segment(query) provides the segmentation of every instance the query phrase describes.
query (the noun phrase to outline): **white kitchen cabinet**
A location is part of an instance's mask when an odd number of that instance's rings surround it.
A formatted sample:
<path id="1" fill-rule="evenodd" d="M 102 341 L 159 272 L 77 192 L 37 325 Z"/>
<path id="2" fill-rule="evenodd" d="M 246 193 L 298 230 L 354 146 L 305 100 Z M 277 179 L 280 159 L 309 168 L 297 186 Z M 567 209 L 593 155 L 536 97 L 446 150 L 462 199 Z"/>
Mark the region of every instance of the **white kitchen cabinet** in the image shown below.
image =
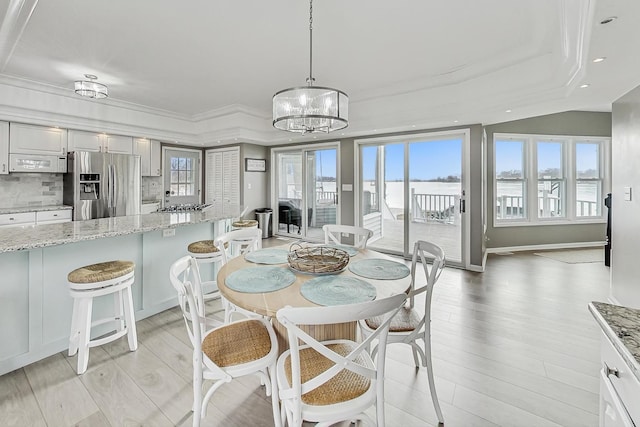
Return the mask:
<path id="1" fill-rule="evenodd" d="M 56 155 L 61 156 L 67 154 L 67 130 L 53 127 L 37 126 L 18 123 L 10 123 L 9 138 L 9 149 L 10 153 L 21 154 L 35 154 Z"/>
<path id="2" fill-rule="evenodd" d="M 69 130 L 69 144 L 68 142 L 69 151 L 81 151 L 106 152 L 124 154 L 133 154 L 133 137 L 114 135 L 108 135 L 101 133 L 90 132 L 74 130 Z"/>
<path id="3" fill-rule="evenodd" d="M 133 138 L 129 136 L 111 135 L 104 135 L 104 152 L 114 153 L 119 154 L 133 154 Z"/>
<path id="4" fill-rule="evenodd" d="M 24 226 L 25 225 L 34 225 L 36 220 L 36 212 L 22 212 L 20 213 L 0 214 L 0 227 Z"/>
<path id="5" fill-rule="evenodd" d="M 150 176 L 162 176 L 161 150 L 161 143 L 155 140 L 151 140 L 150 147 Z"/>
<path id="6" fill-rule="evenodd" d="M 144 138 L 133 138 L 133 154 L 140 155 L 141 159 L 141 176 L 161 176 L 160 144 L 160 142 L 151 140 Z"/>
<path id="7" fill-rule="evenodd" d="M 9 123 L 5 122 L 0 122 L 0 174 L 9 174 Z"/>
<path id="8" fill-rule="evenodd" d="M 63 210 L 41 211 L 36 212 L 36 225 L 45 224 L 68 222 L 72 220 L 72 209 L 61 209 Z"/>

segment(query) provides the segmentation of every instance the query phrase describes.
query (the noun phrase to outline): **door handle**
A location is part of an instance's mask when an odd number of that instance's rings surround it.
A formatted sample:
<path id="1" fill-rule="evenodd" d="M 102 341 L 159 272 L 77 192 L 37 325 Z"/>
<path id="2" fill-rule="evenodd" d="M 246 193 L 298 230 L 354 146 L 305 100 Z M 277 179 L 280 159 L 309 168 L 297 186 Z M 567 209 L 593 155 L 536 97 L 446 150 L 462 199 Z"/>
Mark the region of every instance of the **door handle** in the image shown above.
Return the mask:
<path id="1" fill-rule="evenodd" d="M 466 211 L 466 201 L 463 199 L 461 199 L 460 202 L 460 213 L 465 213 Z"/>

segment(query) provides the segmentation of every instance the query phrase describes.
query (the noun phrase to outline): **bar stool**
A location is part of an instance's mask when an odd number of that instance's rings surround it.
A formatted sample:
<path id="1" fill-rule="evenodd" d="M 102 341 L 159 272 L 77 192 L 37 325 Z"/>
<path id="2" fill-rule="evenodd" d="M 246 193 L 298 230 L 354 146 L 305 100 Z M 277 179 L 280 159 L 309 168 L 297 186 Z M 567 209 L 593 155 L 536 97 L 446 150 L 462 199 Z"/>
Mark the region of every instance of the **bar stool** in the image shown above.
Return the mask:
<path id="1" fill-rule="evenodd" d="M 138 345 L 131 288 L 134 281 L 134 262 L 121 260 L 98 263 L 78 268 L 68 274 L 68 282 L 70 289 L 70 294 L 73 299 L 73 309 L 68 353 L 70 357 L 78 353 L 77 373 L 82 374 L 86 371 L 88 364 L 89 348 L 105 344 L 127 335 L 130 350 L 135 351 Z M 110 294 L 114 294 L 114 316 L 92 322 L 93 298 Z M 116 322 L 116 330 L 107 336 L 97 339 L 91 340 L 91 328 L 109 322 Z"/>
<path id="2" fill-rule="evenodd" d="M 249 219 L 245 220 L 241 219 L 232 223 L 232 228 L 233 230 L 242 229 L 254 228 L 258 228 L 258 221 L 256 220 L 251 220 Z"/>
<path id="3" fill-rule="evenodd" d="M 215 245 L 213 240 L 204 240 L 193 242 L 188 245 L 188 253 L 195 259 L 199 266 L 209 263 L 223 263 L 223 253 Z M 201 282 L 202 286 L 216 286 L 214 291 L 204 294 L 204 300 L 220 299 L 220 294 L 217 288 L 217 280 L 212 280 Z"/>

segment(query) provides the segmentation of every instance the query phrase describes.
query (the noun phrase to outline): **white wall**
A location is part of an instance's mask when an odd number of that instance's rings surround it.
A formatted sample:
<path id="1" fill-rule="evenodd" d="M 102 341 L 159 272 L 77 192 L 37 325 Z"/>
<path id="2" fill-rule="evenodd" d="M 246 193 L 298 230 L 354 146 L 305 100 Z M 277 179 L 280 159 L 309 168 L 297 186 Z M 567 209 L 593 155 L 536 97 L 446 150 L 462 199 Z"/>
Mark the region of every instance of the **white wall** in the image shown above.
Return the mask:
<path id="1" fill-rule="evenodd" d="M 640 263 L 638 259 L 640 252 L 640 173 L 637 165 L 640 158 L 640 86 L 613 103 L 612 112 L 612 233 L 611 244 L 612 248 L 611 259 L 611 297 L 613 302 L 632 307 L 640 308 Z M 631 201 L 624 201 L 624 187 L 630 187 L 632 191 Z"/>

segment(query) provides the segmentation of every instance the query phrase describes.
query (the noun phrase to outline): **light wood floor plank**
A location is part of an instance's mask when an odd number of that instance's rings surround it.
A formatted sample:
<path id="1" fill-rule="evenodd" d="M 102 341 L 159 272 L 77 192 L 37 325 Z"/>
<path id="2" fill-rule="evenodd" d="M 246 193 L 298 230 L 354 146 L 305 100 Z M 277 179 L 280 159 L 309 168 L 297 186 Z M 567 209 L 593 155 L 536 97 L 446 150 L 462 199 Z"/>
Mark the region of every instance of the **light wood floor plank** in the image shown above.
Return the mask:
<path id="1" fill-rule="evenodd" d="M 65 360 L 61 353 L 30 365 L 24 368 L 27 377 L 48 425 L 57 426 L 72 426 L 100 410 L 82 384 L 75 371 Z"/>
<path id="2" fill-rule="evenodd" d="M 20 369 L 1 376 L 0 377 L 0 426 L 26 426 L 43 427 L 47 425 L 23 369 Z"/>
<path id="3" fill-rule="evenodd" d="M 173 424 L 162 412 L 144 393 L 136 384 L 109 356 L 100 346 L 91 349 L 92 362 L 90 357 L 89 367 L 85 373 L 80 376 L 82 382 L 100 408 L 111 425 L 116 426 L 136 425 L 172 426 Z M 75 362 L 75 358 L 69 358 L 67 362 Z"/>

